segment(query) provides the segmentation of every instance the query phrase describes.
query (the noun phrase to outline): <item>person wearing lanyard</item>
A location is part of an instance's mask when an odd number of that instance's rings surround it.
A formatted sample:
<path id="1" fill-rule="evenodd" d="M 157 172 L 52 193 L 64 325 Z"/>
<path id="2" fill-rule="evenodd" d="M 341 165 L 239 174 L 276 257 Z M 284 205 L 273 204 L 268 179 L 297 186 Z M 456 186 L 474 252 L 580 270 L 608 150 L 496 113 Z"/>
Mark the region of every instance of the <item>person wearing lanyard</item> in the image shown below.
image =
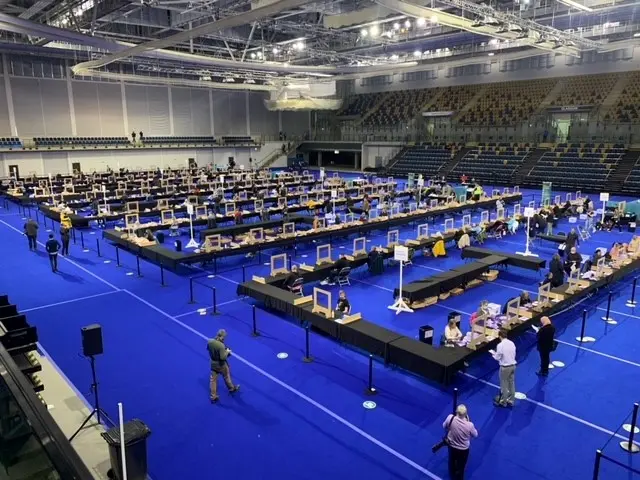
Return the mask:
<path id="1" fill-rule="evenodd" d="M 495 350 L 489 350 L 493 357 L 499 363 L 500 367 L 499 375 L 500 381 L 500 395 L 494 399 L 494 405 L 502 407 L 513 407 L 515 402 L 515 375 L 516 363 L 516 348 L 514 343 L 507 338 L 507 330 L 501 329 L 499 333 L 500 342 Z"/>

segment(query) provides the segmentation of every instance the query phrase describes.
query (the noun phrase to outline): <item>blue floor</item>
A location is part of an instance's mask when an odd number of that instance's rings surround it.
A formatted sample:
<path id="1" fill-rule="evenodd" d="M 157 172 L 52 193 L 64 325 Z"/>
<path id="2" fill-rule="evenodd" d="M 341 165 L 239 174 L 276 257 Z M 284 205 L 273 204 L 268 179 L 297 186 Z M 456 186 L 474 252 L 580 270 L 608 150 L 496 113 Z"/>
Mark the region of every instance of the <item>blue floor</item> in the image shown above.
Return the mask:
<path id="1" fill-rule="evenodd" d="M 640 334 L 640 310 L 624 306 L 631 293 L 629 280 L 615 288 L 611 314 L 619 323 L 611 326 L 599 319 L 605 314 L 606 296 L 592 296 L 577 308 L 554 318 L 559 330 L 560 345 L 552 360 L 564 362 L 544 382 L 536 376 L 538 354 L 532 347 L 534 334 L 518 338 L 517 390 L 527 396 L 512 410 L 496 410 L 492 404 L 498 382 L 495 362 L 487 356 L 479 359 L 448 388 L 430 384 L 397 370 L 375 364 L 374 379 L 379 395 L 366 397 L 367 358 L 319 335 L 311 335 L 312 363 L 304 363 L 304 331 L 283 318 L 258 309 L 259 338 L 251 335 L 252 302 L 237 298 L 234 292 L 244 273 L 236 266 L 246 263 L 245 275 L 266 274 L 268 257 L 253 260 L 229 259 L 219 275 L 195 270 L 194 304 L 189 303 L 189 279 L 165 271 L 166 288 L 160 285 L 160 268 L 142 261 L 142 278 L 137 277 L 135 257 L 120 252 L 121 267 L 116 267 L 115 248 L 100 240 L 100 232 L 84 234 L 87 251 L 73 244 L 70 258 L 60 260 L 60 274 L 53 275 L 43 252 L 30 253 L 21 232 L 24 221 L 15 208 L 0 211 L 0 247 L 12 255 L 4 255 L 0 276 L 4 289 L 38 329 L 42 347 L 80 392 L 89 391 L 90 365 L 81 357 L 80 327 L 97 322 L 103 326 L 105 353 L 97 361 L 103 406 L 115 418 L 117 402 L 123 402 L 127 418 L 140 418 L 150 426 L 149 451 L 150 474 L 154 480 L 222 477 L 320 479 L 389 479 L 448 478 L 445 451 L 433 455 L 429 448 L 442 437 L 442 421 L 451 409 L 452 388 L 456 387 L 481 435 L 473 443 L 466 478 L 555 479 L 580 480 L 591 478 L 596 449 L 606 446 L 603 453 L 624 464 L 640 467 L 637 456 L 630 457 L 618 447 L 634 403 L 640 398 L 640 347 L 635 336 Z M 414 337 L 420 325 L 429 324 L 441 332 L 449 310 L 462 312 L 464 322 L 483 298 L 500 304 L 523 289 L 536 291 L 539 274 L 517 269 L 501 272 L 497 281 L 411 314 L 396 315 L 387 309 L 398 281 L 398 266 L 389 266 L 383 275 L 374 277 L 363 270 L 354 272 L 352 285 L 346 288 L 352 304 L 366 318 Z M 208 402 L 208 359 L 204 341 L 221 327 L 227 329 L 234 356 L 231 362 L 234 379 L 243 388 L 234 398 L 222 393 L 219 406 Z M 423 278 L 461 263 L 458 251 L 452 249 L 446 259 L 418 258 L 405 271 L 405 282 Z M 583 254 L 630 238 L 630 233 L 600 232 L 581 246 Z M 488 240 L 485 247 L 512 252 L 523 250 L 525 237 L 520 233 L 502 240 Z M 637 478 L 604 459 L 600 479 Z M 587 332 L 596 342 L 579 346 L 581 310 L 588 309 Z M 316 243 L 297 250 L 294 261 L 314 263 Z M 533 248 L 542 258 L 550 258 L 556 245 L 542 243 Z M 350 251 L 353 238 L 334 243 L 333 256 Z M 214 286 L 221 315 L 209 315 Z M 387 243 L 384 234 L 369 236 L 368 246 Z M 415 227 L 401 228 L 401 239 L 414 237 Z M 365 409 L 362 402 L 373 400 L 377 408 Z M 524 196 L 538 199 L 538 192 L 527 191 Z M 429 230 L 443 229 L 438 220 Z M 562 223 L 558 230 L 567 231 L 570 225 Z M 101 256 L 96 253 L 96 238 L 100 244 Z"/>

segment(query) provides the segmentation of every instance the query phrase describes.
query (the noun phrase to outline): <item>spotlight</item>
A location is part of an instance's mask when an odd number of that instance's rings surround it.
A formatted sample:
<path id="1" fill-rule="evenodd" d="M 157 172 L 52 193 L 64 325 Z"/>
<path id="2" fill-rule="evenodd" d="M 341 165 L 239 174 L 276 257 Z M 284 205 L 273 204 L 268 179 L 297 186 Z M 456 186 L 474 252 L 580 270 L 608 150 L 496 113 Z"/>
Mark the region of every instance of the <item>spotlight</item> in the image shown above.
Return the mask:
<path id="1" fill-rule="evenodd" d="M 369 31 L 370 35 L 374 37 L 377 36 L 380 32 L 379 27 L 374 25 L 374 26 L 371 27 Z"/>
<path id="2" fill-rule="evenodd" d="M 399 30 L 400 28 L 400 24 L 396 22 L 396 23 L 393 24 L 393 29 L 395 30 Z"/>
<path id="3" fill-rule="evenodd" d="M 279 52 L 278 48 L 274 47 L 272 51 L 274 55 L 277 55 Z"/>
<path id="4" fill-rule="evenodd" d="M 431 23 L 438 23 L 438 17 L 435 15 L 430 18 Z"/>
<path id="5" fill-rule="evenodd" d="M 410 20 L 406 20 L 404 24 L 406 28 L 410 28 L 411 27 L 411 23 Z"/>
<path id="6" fill-rule="evenodd" d="M 253 51 L 250 55 L 252 59 L 255 59 L 256 57 L 256 53 L 254 52 Z"/>
<path id="7" fill-rule="evenodd" d="M 362 37 L 366 37 L 368 35 L 368 31 L 366 29 L 362 29 L 361 32 L 360 31 Z"/>
<path id="8" fill-rule="evenodd" d="M 426 24 L 426 19 L 424 18 L 418 18 L 417 21 L 417 25 L 421 27 L 425 26 Z"/>
<path id="9" fill-rule="evenodd" d="M 413 54 L 414 56 L 415 57 L 421 57 L 422 54 L 420 50 L 416 50 L 416 52 L 415 50 Z"/>

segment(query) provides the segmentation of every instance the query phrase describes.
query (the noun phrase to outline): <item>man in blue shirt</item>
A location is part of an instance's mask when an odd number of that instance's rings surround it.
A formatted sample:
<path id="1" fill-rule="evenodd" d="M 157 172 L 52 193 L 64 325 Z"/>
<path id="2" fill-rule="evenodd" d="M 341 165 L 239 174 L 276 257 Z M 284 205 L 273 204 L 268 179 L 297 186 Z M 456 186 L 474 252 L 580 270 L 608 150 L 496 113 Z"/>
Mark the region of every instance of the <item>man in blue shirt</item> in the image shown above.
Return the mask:
<path id="1" fill-rule="evenodd" d="M 58 253 L 61 247 L 59 242 L 55 239 L 53 234 L 50 234 L 48 240 L 45 245 L 46 250 L 49 256 L 50 263 L 53 271 L 55 274 L 57 271 L 57 261 Z"/>

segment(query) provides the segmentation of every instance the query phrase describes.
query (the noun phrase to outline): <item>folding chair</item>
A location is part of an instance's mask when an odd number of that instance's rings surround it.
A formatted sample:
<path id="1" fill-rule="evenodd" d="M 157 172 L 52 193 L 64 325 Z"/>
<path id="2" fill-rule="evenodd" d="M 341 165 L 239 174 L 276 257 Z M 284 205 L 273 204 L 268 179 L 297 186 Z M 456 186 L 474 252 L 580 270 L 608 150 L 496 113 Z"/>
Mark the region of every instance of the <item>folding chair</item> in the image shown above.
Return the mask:
<path id="1" fill-rule="evenodd" d="M 350 285 L 349 274 L 350 276 L 351 268 L 349 267 L 343 267 L 339 272 L 336 278 L 338 285 L 341 286 Z"/>
<path id="2" fill-rule="evenodd" d="M 298 277 L 290 287 L 289 285 L 289 290 L 293 293 L 299 296 L 303 296 L 303 290 L 304 280 L 302 277 Z"/>

